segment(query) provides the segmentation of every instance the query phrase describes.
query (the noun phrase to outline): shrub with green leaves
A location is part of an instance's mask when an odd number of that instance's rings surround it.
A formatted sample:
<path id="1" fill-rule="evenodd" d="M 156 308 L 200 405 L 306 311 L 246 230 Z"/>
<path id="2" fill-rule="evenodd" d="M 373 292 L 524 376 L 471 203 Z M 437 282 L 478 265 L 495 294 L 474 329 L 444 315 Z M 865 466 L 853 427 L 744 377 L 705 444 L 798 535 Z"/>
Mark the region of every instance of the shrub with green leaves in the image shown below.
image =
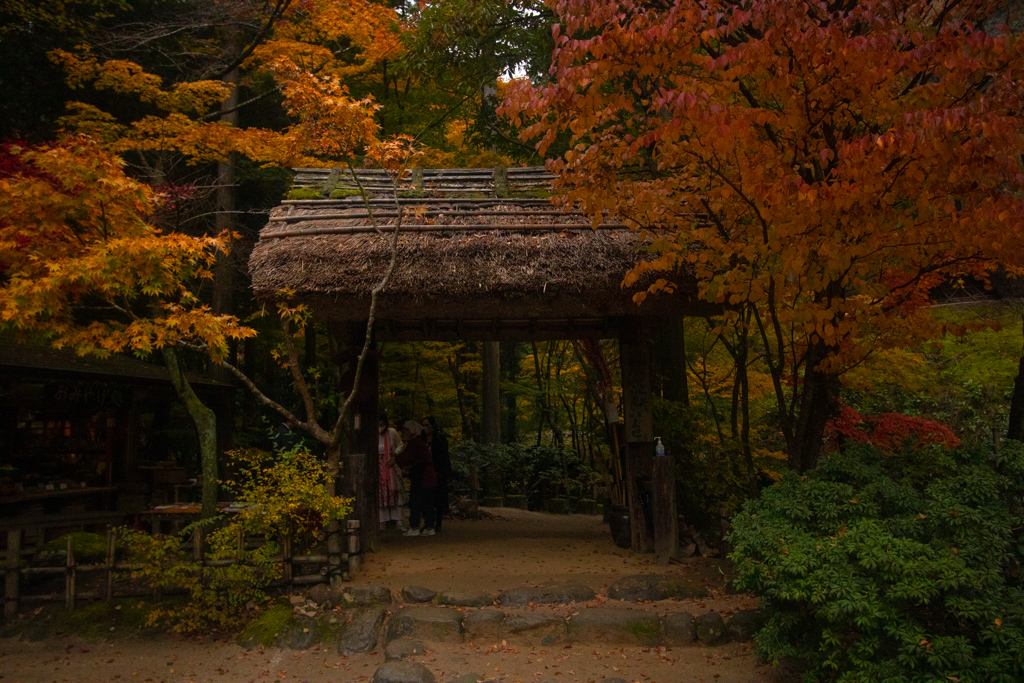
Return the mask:
<path id="1" fill-rule="evenodd" d="M 793 658 L 806 667 L 805 681 L 912 683 L 922 682 L 1017 683 L 1024 680 L 1024 583 L 1020 572 L 1024 554 L 1024 445 L 1008 441 L 999 453 L 963 447 L 949 451 L 934 447 L 887 456 L 870 446 L 853 446 L 828 458 L 803 476 L 787 474 L 779 484 L 763 491 L 759 500 L 750 501 L 734 519 L 731 537 L 740 588 L 757 592 L 770 619 L 755 640 L 760 655 L 772 662 Z"/>
<path id="2" fill-rule="evenodd" d="M 198 632 L 213 628 L 235 628 L 241 624 L 247 604 L 259 605 L 267 599 L 265 591 L 272 582 L 281 577 L 280 542 L 286 534 L 296 538 L 318 534 L 330 521 L 343 519 L 350 511 L 352 499 L 329 495 L 327 486 L 329 477 L 325 464 L 302 447 L 273 454 L 253 449 L 241 449 L 228 453 L 236 472 L 232 479 L 221 482 L 225 489 L 236 494 L 235 508 L 231 513 L 190 525 L 179 535 L 153 537 L 137 531 L 124 530 L 121 535 L 127 550 L 133 578 L 141 580 L 154 590 L 184 589 L 188 599 L 182 604 L 170 604 L 154 607 L 149 616 L 149 625 L 167 621 L 175 631 Z M 206 564 L 197 562 L 186 544 L 195 528 L 203 529 Z"/>

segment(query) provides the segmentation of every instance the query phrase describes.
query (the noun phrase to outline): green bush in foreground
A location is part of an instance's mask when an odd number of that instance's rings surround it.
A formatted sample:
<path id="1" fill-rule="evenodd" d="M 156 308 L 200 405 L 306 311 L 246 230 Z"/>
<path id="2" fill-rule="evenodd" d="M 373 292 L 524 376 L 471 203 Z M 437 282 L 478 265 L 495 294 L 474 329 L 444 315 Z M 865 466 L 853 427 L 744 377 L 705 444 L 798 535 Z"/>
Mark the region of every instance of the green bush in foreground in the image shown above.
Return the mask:
<path id="1" fill-rule="evenodd" d="M 806 668 L 805 681 L 901 683 L 907 682 L 1018 683 L 1024 680 L 1024 587 L 1021 576 L 1024 545 L 1024 446 L 1008 441 L 999 454 L 968 448 L 946 451 L 936 447 L 887 456 L 870 447 L 852 447 L 825 460 L 804 476 L 789 474 L 734 518 L 731 539 L 740 588 L 757 592 L 770 619 L 755 641 L 760 655 L 775 664 L 782 658 L 794 658 Z"/>

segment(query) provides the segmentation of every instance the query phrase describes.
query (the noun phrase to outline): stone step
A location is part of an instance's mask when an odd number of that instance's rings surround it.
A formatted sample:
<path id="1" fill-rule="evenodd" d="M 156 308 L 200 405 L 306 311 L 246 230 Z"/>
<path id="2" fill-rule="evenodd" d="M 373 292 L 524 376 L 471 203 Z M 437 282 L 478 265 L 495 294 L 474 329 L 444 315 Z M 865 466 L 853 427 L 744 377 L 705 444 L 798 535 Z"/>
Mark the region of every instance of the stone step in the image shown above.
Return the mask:
<path id="1" fill-rule="evenodd" d="M 727 619 L 715 611 L 694 615 L 680 610 L 660 614 L 645 610 L 616 607 L 583 607 L 566 616 L 544 609 L 498 609 L 493 607 L 470 609 L 428 605 L 402 607 L 389 616 L 381 606 L 327 612 L 314 618 L 302 614 L 282 615 L 279 606 L 265 614 L 269 620 L 273 614 L 273 627 L 249 627 L 238 640 L 244 647 L 271 646 L 305 650 L 318 642 L 333 647 L 342 655 L 372 652 L 381 644 L 388 646 L 397 643 L 391 650 L 397 653 L 429 643 L 498 642 L 522 646 L 550 646 L 560 644 L 601 644 L 648 647 L 660 646 L 681 647 L 697 645 L 713 646 L 732 641 L 747 642 L 763 624 L 764 618 L 760 610 L 738 610 Z"/>

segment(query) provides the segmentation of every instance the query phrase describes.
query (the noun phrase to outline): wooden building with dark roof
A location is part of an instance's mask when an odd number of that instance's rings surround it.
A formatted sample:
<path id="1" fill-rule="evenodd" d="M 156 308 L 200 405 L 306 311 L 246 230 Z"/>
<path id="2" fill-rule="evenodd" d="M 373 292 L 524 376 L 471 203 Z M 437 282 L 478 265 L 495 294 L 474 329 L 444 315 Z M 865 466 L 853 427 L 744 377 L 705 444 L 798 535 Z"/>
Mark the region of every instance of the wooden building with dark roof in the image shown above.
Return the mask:
<path id="1" fill-rule="evenodd" d="M 72 352 L 22 344 L 0 336 L 0 529 L 26 529 L 30 538 L 25 542 L 40 544 L 68 530 L 122 523 L 132 514 L 161 503 L 171 502 L 198 472 L 196 439 L 191 419 L 178 404 L 166 367 L 115 354 L 107 358 L 81 357 Z M 225 416 L 229 415 L 232 386 L 197 374 L 188 376 L 201 397 Z M 223 419 L 221 439 L 225 448 L 230 444 L 230 420 Z"/>

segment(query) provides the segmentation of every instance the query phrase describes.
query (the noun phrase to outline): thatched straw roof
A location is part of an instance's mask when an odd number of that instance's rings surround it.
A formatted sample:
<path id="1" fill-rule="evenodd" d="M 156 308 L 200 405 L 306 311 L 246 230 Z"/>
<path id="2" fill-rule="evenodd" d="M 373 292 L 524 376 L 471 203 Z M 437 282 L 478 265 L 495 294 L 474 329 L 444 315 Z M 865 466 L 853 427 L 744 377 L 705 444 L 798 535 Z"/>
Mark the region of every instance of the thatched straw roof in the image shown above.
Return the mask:
<path id="1" fill-rule="evenodd" d="M 441 196 L 376 197 L 369 203 L 376 219 L 375 228 L 361 197 L 287 201 L 273 210 L 249 261 L 253 284 L 259 298 L 273 299 L 286 288 L 311 307 L 316 315 L 326 321 L 358 321 L 366 318 L 371 290 L 382 280 L 390 255 L 389 240 L 401 215 L 396 272 L 378 301 L 378 317 L 383 338 L 541 338 L 614 332 L 623 320 L 693 311 L 692 288 L 682 281 L 679 293 L 651 298 L 639 308 L 632 300 L 633 291 L 620 287 L 624 275 L 639 259 L 640 234 L 614 222 L 593 227 L 583 215 L 560 211 L 547 199 L 535 197 L 452 197 L 452 187 Z"/>

